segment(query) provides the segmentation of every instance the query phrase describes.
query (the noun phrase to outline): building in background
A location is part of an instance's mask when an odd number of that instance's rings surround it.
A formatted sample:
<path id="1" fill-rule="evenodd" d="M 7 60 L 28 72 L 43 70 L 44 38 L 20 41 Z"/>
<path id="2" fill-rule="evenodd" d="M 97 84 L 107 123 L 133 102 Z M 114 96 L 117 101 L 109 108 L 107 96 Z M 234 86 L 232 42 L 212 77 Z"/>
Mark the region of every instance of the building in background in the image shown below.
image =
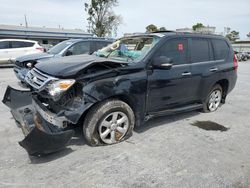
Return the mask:
<path id="1" fill-rule="evenodd" d="M 199 33 L 210 34 L 223 35 L 223 32 L 216 32 L 216 27 L 210 26 L 204 26 L 206 27 L 199 28 L 195 31 L 191 28 L 187 28 L 187 27 L 185 28 L 181 28 L 175 30 L 178 32 L 184 32 L 195 33 Z"/>
<path id="2" fill-rule="evenodd" d="M 75 38 L 88 38 L 93 36 L 93 35 L 79 29 L 70 29 L 56 28 L 36 27 L 15 26 L 13 25 L 0 25 L 0 39 L 12 38 L 19 39 L 28 39 L 37 41 L 45 45 L 54 45 L 64 40 Z"/>
<path id="3" fill-rule="evenodd" d="M 185 27 L 187 28 L 182 28 L 176 29 L 176 32 L 184 32 L 193 33 L 194 32 L 192 28 L 189 28 Z"/>
<path id="4" fill-rule="evenodd" d="M 236 40 L 232 45 L 235 51 L 244 53 L 249 52 L 250 52 L 250 39 L 246 39 L 242 40 Z"/>

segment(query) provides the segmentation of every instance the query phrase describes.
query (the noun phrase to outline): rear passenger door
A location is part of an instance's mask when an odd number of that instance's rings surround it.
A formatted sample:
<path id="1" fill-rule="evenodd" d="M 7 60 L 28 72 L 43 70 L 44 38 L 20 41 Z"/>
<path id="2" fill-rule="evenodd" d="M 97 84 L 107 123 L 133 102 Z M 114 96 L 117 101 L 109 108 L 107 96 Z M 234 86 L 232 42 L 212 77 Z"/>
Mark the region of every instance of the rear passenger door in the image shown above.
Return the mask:
<path id="1" fill-rule="evenodd" d="M 211 89 L 210 87 L 214 82 L 217 78 L 216 77 L 216 73 L 218 69 L 216 66 L 214 59 L 213 50 L 211 42 L 211 39 L 207 38 L 199 37 L 192 37 L 190 40 L 191 63 L 191 71 L 193 79 L 192 78 L 193 82 L 192 86 L 195 92 L 194 93 L 194 99 L 198 101 L 202 101 L 206 96 L 210 90 Z"/>

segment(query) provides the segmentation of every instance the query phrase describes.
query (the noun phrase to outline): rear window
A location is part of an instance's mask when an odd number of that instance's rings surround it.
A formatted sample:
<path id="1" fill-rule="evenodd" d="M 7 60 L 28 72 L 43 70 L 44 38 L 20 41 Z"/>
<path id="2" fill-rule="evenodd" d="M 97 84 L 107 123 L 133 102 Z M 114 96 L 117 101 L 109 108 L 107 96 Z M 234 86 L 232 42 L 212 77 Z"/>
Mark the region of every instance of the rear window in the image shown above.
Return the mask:
<path id="1" fill-rule="evenodd" d="M 221 60 L 226 59 L 229 53 L 229 47 L 226 41 L 217 39 L 214 39 L 212 40 L 214 51 L 215 60 Z"/>
<path id="2" fill-rule="evenodd" d="M 204 39 L 192 38 L 191 53 L 191 61 L 192 63 L 203 62 L 210 61 L 210 49 L 208 40 Z"/>
<path id="3" fill-rule="evenodd" d="M 6 49 L 10 48 L 9 41 L 4 41 L 0 42 L 0 49 Z"/>
<path id="4" fill-rule="evenodd" d="M 11 44 L 12 48 L 21 48 L 30 47 L 34 46 L 34 43 L 30 42 L 16 41 L 12 41 Z"/>

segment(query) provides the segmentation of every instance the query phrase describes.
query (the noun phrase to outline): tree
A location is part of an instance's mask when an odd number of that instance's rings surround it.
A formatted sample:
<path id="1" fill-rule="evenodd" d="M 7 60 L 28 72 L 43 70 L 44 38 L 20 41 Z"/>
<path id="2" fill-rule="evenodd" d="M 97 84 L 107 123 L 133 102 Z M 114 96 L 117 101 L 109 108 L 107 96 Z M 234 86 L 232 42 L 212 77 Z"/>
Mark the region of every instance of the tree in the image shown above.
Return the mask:
<path id="1" fill-rule="evenodd" d="M 247 37 L 249 37 L 250 39 L 250 31 L 247 35 Z"/>
<path id="2" fill-rule="evenodd" d="M 192 27 L 194 31 L 196 31 L 200 29 L 201 28 L 205 27 L 202 23 L 198 23 L 192 26 Z"/>
<path id="3" fill-rule="evenodd" d="M 239 32 L 238 32 L 234 30 L 235 31 L 233 31 L 226 35 L 226 36 L 229 40 L 233 42 L 237 39 L 239 39 Z"/>
<path id="4" fill-rule="evenodd" d="M 164 27 L 160 27 L 159 30 L 160 31 L 166 31 L 168 30 Z"/>
<path id="5" fill-rule="evenodd" d="M 115 14 L 113 10 L 113 7 L 118 6 L 118 0 L 90 0 L 90 3 L 85 3 L 85 11 L 87 12 L 88 16 L 87 20 L 88 20 L 90 28 L 89 31 L 99 37 L 104 37 L 108 35 L 112 35 L 114 32 L 116 36 L 117 29 L 119 25 L 121 22 L 121 17 Z"/>
<path id="6" fill-rule="evenodd" d="M 146 32 L 154 32 L 158 31 L 157 25 L 156 27 L 154 24 L 151 24 L 146 27 Z"/>

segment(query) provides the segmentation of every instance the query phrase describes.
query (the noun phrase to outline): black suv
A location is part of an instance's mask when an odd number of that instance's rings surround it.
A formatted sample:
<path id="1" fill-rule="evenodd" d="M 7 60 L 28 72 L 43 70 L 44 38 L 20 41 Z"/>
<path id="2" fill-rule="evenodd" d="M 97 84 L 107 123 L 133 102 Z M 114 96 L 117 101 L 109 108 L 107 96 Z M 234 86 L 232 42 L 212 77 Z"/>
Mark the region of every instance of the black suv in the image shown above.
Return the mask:
<path id="1" fill-rule="evenodd" d="M 14 71 L 16 76 L 21 82 L 25 82 L 25 77 L 28 71 L 33 68 L 35 64 L 39 61 L 45 60 L 47 59 L 60 57 L 76 55 L 85 54 L 91 54 L 96 51 L 112 43 L 114 41 L 110 39 L 94 38 L 87 38 L 85 39 L 72 39 L 64 41 L 58 44 L 53 47 L 48 51 L 44 53 L 40 53 L 22 56 L 17 58 L 14 62 L 15 63 L 14 67 Z"/>
<path id="2" fill-rule="evenodd" d="M 27 74 L 26 81 L 31 85 L 31 91 L 18 91 L 8 86 L 3 102 L 10 107 L 15 120 L 22 129 L 26 137 L 20 144 L 27 150 L 30 155 L 49 153 L 63 148 L 71 138 L 74 132 L 72 128 L 77 125 L 82 125 L 84 135 L 88 144 L 94 146 L 117 143 L 126 139 L 131 135 L 134 126 L 139 126 L 151 118 L 188 110 L 201 109 L 205 112 L 215 112 L 219 106 L 225 102 L 227 96 L 236 84 L 238 63 L 230 43 L 222 36 L 210 35 L 167 32 L 137 35 L 122 38 L 105 48 L 96 52 L 92 55 L 85 55 L 52 59 L 38 64 Z"/>

